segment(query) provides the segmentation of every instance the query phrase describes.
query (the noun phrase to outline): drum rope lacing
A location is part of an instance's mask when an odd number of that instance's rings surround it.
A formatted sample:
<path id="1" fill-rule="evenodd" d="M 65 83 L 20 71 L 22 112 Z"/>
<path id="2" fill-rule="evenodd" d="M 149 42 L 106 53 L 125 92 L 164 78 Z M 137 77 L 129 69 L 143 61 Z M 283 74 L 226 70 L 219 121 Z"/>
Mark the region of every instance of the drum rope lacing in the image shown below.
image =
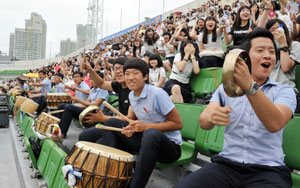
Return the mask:
<path id="1" fill-rule="evenodd" d="M 76 169 L 79 172 L 83 172 L 87 172 L 90 176 L 87 182 L 81 181 L 81 183 L 80 183 L 82 188 L 87 188 L 90 183 L 91 180 L 92 182 L 92 187 L 94 187 L 94 178 L 98 176 L 103 178 L 104 181 L 100 181 L 102 182 L 98 185 L 99 187 L 103 185 L 104 183 L 104 187 L 106 186 L 108 178 L 109 179 L 116 179 L 116 182 L 111 182 L 114 183 L 110 186 L 113 187 L 117 187 L 120 180 L 125 179 L 120 177 L 120 162 L 121 164 L 120 157 L 117 164 L 118 164 L 117 173 L 117 177 L 112 176 L 108 176 L 108 174 L 110 167 L 111 161 L 111 157 L 107 158 L 107 162 L 105 174 L 104 176 L 95 174 L 95 172 L 97 165 L 94 165 L 92 172 L 91 174 L 89 171 L 83 170 L 83 167 L 87 160 L 91 152 L 91 149 L 88 150 L 87 153 L 84 158 L 82 163 L 79 168 L 79 169 L 74 167 L 74 165 L 80 155 L 84 151 L 82 146 L 82 148 L 80 148 L 74 159 L 71 163 L 71 164 L 75 170 Z M 129 163 L 127 158 L 127 163 L 125 164 L 126 168 L 126 186 L 124 187 L 127 187 L 130 182 L 131 177 L 129 177 Z M 74 146 L 73 147 L 68 155 L 65 159 L 65 163 L 68 164 L 68 161 L 72 155 L 73 155 L 77 148 L 78 147 Z M 97 156 L 95 163 L 96 164 L 98 164 L 98 162 L 101 156 L 101 153 L 98 153 Z M 84 173 L 83 174 L 82 179 L 84 179 Z"/>

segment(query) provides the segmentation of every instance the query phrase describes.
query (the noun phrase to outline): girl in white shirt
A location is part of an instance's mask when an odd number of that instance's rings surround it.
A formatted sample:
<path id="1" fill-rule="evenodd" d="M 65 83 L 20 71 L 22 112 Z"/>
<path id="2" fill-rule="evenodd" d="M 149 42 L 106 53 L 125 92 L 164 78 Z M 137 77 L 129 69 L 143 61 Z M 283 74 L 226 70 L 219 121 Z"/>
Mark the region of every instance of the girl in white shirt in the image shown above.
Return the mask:
<path id="1" fill-rule="evenodd" d="M 193 42 L 189 40 L 187 41 L 182 43 L 180 50 L 180 53 L 176 54 L 174 61 L 170 78 L 164 86 L 163 89 L 167 92 L 174 103 L 183 103 L 183 102 L 187 103 L 191 102 L 191 89 L 189 85 L 189 83 L 190 77 L 192 73 L 197 74 L 201 71 L 198 65 L 199 55 L 199 50 L 197 44 L 193 43 Z"/>
<path id="2" fill-rule="evenodd" d="M 165 69 L 163 68 L 163 64 L 159 54 L 151 54 L 149 58 L 149 65 L 150 69 L 149 76 L 149 80 L 150 84 L 154 85 L 155 86 L 160 88 L 164 85 L 167 80 Z"/>
<path id="3" fill-rule="evenodd" d="M 198 39 L 201 53 L 200 54 L 201 60 L 200 58 L 199 64 L 200 68 L 218 67 L 222 67 L 224 62 L 223 57 L 224 54 L 222 48 L 222 42 L 221 37 L 226 26 L 223 24 L 227 24 L 224 22 L 221 27 L 217 30 L 217 21 L 215 17 L 211 16 L 210 16 L 208 17 L 207 17 L 204 23 L 204 27 L 203 32 L 199 35 Z"/>

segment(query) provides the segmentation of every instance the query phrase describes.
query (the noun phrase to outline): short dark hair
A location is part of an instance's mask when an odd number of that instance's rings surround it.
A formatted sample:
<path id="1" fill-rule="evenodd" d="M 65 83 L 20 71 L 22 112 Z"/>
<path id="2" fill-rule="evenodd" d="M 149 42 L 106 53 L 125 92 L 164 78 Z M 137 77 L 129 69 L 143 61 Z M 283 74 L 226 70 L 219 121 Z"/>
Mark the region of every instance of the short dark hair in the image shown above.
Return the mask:
<path id="1" fill-rule="evenodd" d="M 55 76 L 57 76 L 61 78 L 63 80 L 64 79 L 64 75 L 60 73 L 56 73 Z"/>
<path id="2" fill-rule="evenodd" d="M 77 74 L 81 76 L 79 77 L 83 77 L 83 73 L 79 71 L 77 71 L 73 73 L 73 76 Z"/>
<path id="3" fill-rule="evenodd" d="M 165 31 L 162 36 L 168 35 L 169 37 L 169 41 L 171 39 L 172 35 L 169 33 L 171 32 Z"/>
<path id="4" fill-rule="evenodd" d="M 127 57 L 118 57 L 120 58 L 116 58 L 113 62 L 113 66 L 115 66 L 117 64 L 124 65 L 125 63 L 129 58 Z"/>
<path id="5" fill-rule="evenodd" d="M 19 83 L 23 85 L 25 84 L 25 80 L 21 80 L 20 78 Z"/>
<path id="6" fill-rule="evenodd" d="M 157 60 L 158 64 L 157 63 L 157 67 L 163 67 L 163 65 L 160 55 L 156 54 L 151 54 L 149 57 L 149 61 L 153 60 Z M 151 64 L 149 62 L 149 67 L 152 68 Z"/>
<path id="7" fill-rule="evenodd" d="M 132 58 L 128 60 L 127 60 L 124 65 L 123 67 L 123 71 L 124 75 L 126 71 L 128 69 L 136 69 L 142 72 L 144 78 L 147 75 L 149 75 L 149 67 L 147 63 L 143 60 L 138 58 Z M 148 84 L 148 81 L 147 82 Z"/>
<path id="8" fill-rule="evenodd" d="M 47 74 L 45 70 L 41 70 L 37 73 L 43 73 L 41 74 L 46 75 Z"/>

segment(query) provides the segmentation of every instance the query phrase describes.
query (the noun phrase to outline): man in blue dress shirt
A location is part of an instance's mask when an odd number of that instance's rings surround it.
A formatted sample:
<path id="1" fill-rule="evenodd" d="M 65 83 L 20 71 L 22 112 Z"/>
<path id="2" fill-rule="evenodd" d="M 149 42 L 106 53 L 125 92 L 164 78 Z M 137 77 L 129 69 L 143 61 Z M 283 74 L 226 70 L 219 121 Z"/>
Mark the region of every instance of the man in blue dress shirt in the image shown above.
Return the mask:
<path id="1" fill-rule="evenodd" d="M 74 118 L 79 119 L 79 116 L 82 111 L 87 107 L 93 105 L 99 106 L 99 107 L 102 111 L 104 107 L 103 102 L 108 100 L 108 91 L 102 89 L 97 87 L 93 81 L 91 79 L 91 84 L 93 87 L 90 92 L 89 96 L 87 100 L 83 100 L 77 97 L 72 97 L 72 101 L 78 104 L 74 105 L 70 104 L 65 106 L 59 125 L 61 129 L 61 138 L 65 138 L 70 125 L 73 117 Z"/>
<path id="2" fill-rule="evenodd" d="M 84 81 L 83 80 L 83 73 L 79 71 L 73 73 L 73 78 L 76 85 L 77 86 L 72 86 L 64 85 L 65 87 L 65 89 L 70 89 L 74 91 L 75 91 L 75 97 L 83 101 L 87 101 L 88 98 L 90 93 L 90 88 L 86 82 Z M 68 107 L 71 104 L 61 104 L 58 106 L 58 110 L 64 109 Z M 62 113 L 59 113 L 55 114 L 55 116 L 61 119 L 62 117 Z M 79 105 L 80 107 L 80 103 L 77 103 L 76 101 L 75 105 Z"/>
<path id="3" fill-rule="evenodd" d="M 60 73 L 56 73 L 54 76 L 54 81 L 53 79 L 55 86 L 54 85 L 55 91 L 55 93 L 65 93 L 64 86 L 62 83 L 63 78 L 64 78 L 63 74 Z"/>
<path id="4" fill-rule="evenodd" d="M 178 112 L 167 93 L 162 89 L 148 84 L 149 67 L 144 60 L 134 58 L 127 61 L 122 68 L 125 75 L 125 81 L 129 89 L 132 90 L 129 95 L 130 105 L 128 112 L 128 118 L 132 120 L 129 124 L 127 122 L 114 118 L 107 120 L 104 125 L 111 126 L 119 126 L 119 128 L 123 128 L 123 134 L 118 132 L 106 131 L 100 143 L 112 147 L 129 151 L 139 152 L 133 177 L 130 183 L 130 188 L 140 188 L 145 187 L 157 161 L 163 163 L 170 163 L 175 161 L 180 157 L 182 140 L 181 135 L 179 130 L 182 128 L 182 122 Z"/>
<path id="5" fill-rule="evenodd" d="M 39 83 L 29 83 L 30 86 L 34 86 L 39 87 L 41 88 L 39 89 L 34 90 L 28 94 L 29 98 L 30 98 L 34 101 L 39 104 L 39 106 L 36 111 L 37 111 L 37 114 L 40 114 L 46 106 L 47 105 L 45 100 L 45 96 L 46 94 L 51 92 L 51 83 L 46 77 L 46 71 L 42 70 L 41 70 L 38 72 L 40 81 Z"/>
<path id="6" fill-rule="evenodd" d="M 208 106 L 200 116 L 200 124 L 201 128 L 209 130 L 216 125 L 225 127 L 223 151 L 219 154 L 212 157 L 212 163 L 204 167 L 189 175 L 179 182 L 175 187 L 187 187 L 191 188 L 198 187 L 212 188 L 247 187 L 263 188 L 274 187 L 291 187 L 292 183 L 289 169 L 284 163 L 284 155 L 282 147 L 282 136 L 284 127 L 293 116 L 296 105 L 296 100 L 295 93 L 290 86 L 281 85 L 272 81 L 269 76 L 276 62 L 276 47 L 272 35 L 267 29 L 257 28 L 247 35 L 245 42 L 240 47 L 248 52 L 251 60 L 251 75 L 247 66 L 243 60 L 237 60 L 233 75 L 236 83 L 245 91 L 246 95 L 236 98 L 228 97 L 225 93 L 222 84 L 215 92 Z"/>
<path id="7" fill-rule="evenodd" d="M 76 85 L 77 86 L 71 86 L 65 85 L 66 90 L 67 89 L 70 89 L 74 91 L 75 91 L 75 96 L 80 99 L 86 101 L 89 95 L 90 89 L 90 88 L 87 83 L 83 81 L 83 73 L 79 71 L 73 73 L 73 78 Z"/>

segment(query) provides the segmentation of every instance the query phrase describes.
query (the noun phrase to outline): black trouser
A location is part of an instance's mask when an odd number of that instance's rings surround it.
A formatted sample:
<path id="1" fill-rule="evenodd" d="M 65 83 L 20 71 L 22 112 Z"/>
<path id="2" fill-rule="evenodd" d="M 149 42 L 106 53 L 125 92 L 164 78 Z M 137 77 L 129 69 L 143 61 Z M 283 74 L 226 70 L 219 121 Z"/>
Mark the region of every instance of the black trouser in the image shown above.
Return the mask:
<path id="1" fill-rule="evenodd" d="M 212 156 L 212 164 L 207 165 L 184 178 L 176 184 L 175 188 L 228 188 L 272 188 L 276 187 L 281 188 L 288 188 L 292 186 L 290 171 L 287 166 L 273 167 L 261 165 L 255 165 L 239 163 L 231 161 L 222 157 L 218 155 Z"/>
<path id="2" fill-rule="evenodd" d="M 93 128 L 89 128 L 82 131 L 79 135 L 79 141 L 86 141 L 96 143 L 101 143 L 101 142 L 103 131 L 104 130 L 100 129 L 92 127 Z"/>
<path id="3" fill-rule="evenodd" d="M 141 188 L 145 187 L 148 181 L 155 166 L 155 162 L 166 163 L 170 163 L 176 161 L 181 155 L 181 150 L 180 146 L 171 141 L 167 138 L 163 132 L 156 129 L 149 129 L 141 133 L 134 133 L 130 138 L 126 136 L 119 132 L 107 131 L 102 132 L 103 138 L 99 140 L 101 145 L 102 144 L 116 148 L 122 149 L 125 147 L 125 151 L 132 151 L 139 152 L 138 157 L 136 163 L 134 174 L 130 184 L 130 188 Z M 106 121 L 104 125 L 116 127 L 120 128 L 125 127 L 129 123 L 113 118 Z"/>
<path id="4" fill-rule="evenodd" d="M 73 118 L 74 118 L 78 119 L 80 114 L 84 109 L 74 105 L 68 104 L 64 104 L 65 108 L 64 107 L 64 111 L 61 117 L 61 120 L 59 124 L 61 131 L 65 136 L 67 132 L 71 123 L 72 119 Z"/>
<path id="5" fill-rule="evenodd" d="M 66 106 L 71 104 L 66 104 L 62 103 L 64 104 L 60 104 L 57 109 L 57 110 L 61 110 L 65 109 Z M 54 116 L 60 119 L 62 118 L 62 116 L 63 112 L 59 113 L 55 113 Z"/>
<path id="6" fill-rule="evenodd" d="M 47 104 L 46 100 L 44 96 L 40 96 L 42 97 L 36 97 L 32 98 L 33 101 L 39 104 L 39 105 L 36 111 L 38 115 L 46 108 Z"/>

